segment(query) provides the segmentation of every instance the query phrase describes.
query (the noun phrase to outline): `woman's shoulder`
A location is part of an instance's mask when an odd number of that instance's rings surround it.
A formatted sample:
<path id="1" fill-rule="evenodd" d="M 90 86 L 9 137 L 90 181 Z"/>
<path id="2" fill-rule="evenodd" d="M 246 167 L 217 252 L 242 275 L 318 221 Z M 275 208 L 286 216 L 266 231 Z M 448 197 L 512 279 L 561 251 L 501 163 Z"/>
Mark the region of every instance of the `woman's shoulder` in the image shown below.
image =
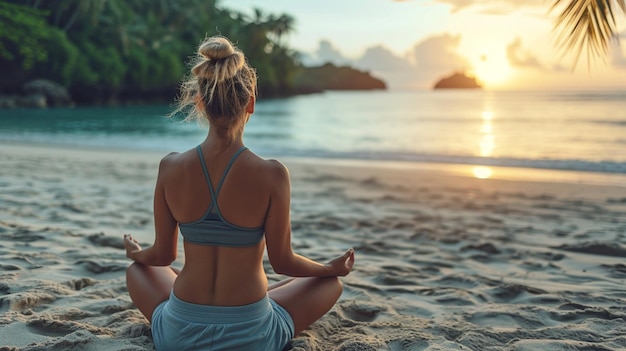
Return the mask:
<path id="1" fill-rule="evenodd" d="M 289 173 L 288 169 L 284 164 L 279 161 L 275 159 L 269 159 L 265 160 L 267 162 L 267 166 L 269 170 L 274 176 L 278 176 L 284 178 L 289 178 Z"/>
<path id="2" fill-rule="evenodd" d="M 159 166 L 159 173 L 169 173 L 174 172 L 183 168 L 185 164 L 189 164 L 190 161 L 193 161 L 193 157 L 197 158 L 195 151 L 192 155 L 193 150 L 189 150 L 184 152 L 171 152 L 163 157 L 160 161 Z"/>
<path id="3" fill-rule="evenodd" d="M 174 152 L 170 152 L 170 153 L 161 158 L 160 164 L 160 168 L 166 167 L 170 164 L 175 163 L 180 161 L 182 157 L 185 153 Z"/>
<path id="4" fill-rule="evenodd" d="M 281 162 L 275 159 L 263 159 L 265 166 L 264 176 L 261 177 L 261 181 L 265 186 L 272 198 L 276 196 L 280 197 L 287 196 L 290 192 L 291 183 L 288 168 Z"/>
<path id="5" fill-rule="evenodd" d="M 269 159 L 263 158 L 259 156 L 252 152 L 251 151 L 252 156 L 252 160 L 253 164 L 261 170 L 275 176 L 276 175 L 284 174 L 288 176 L 288 170 L 286 166 L 278 160 L 274 159 Z"/>

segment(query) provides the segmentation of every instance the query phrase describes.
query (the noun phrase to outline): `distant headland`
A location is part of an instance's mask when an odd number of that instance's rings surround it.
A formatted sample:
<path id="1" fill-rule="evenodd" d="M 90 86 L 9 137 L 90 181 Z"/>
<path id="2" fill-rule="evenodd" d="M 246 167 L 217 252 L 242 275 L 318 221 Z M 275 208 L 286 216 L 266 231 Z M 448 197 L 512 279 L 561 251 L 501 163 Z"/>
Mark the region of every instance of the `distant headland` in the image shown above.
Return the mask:
<path id="1" fill-rule="evenodd" d="M 369 72 L 361 71 L 348 66 L 336 66 L 331 63 L 327 63 L 321 66 L 309 67 L 303 67 L 299 69 L 294 78 L 294 93 L 298 94 L 319 92 L 329 90 L 386 90 L 386 82 L 372 76 Z"/>
<path id="2" fill-rule="evenodd" d="M 434 89 L 482 89 L 482 86 L 477 82 L 476 78 L 468 76 L 464 73 L 460 72 L 456 72 L 451 75 L 441 79 L 434 85 Z"/>
<path id="3" fill-rule="evenodd" d="M 284 97 L 302 94 L 318 93 L 331 90 L 383 90 L 387 88 L 385 82 L 373 76 L 368 72 L 362 71 L 346 66 L 338 66 L 328 63 L 321 66 L 309 67 L 301 66 L 296 69 L 291 86 L 265 94 L 261 94 L 262 97 L 269 95 L 269 97 Z M 3 94 L 0 90 L 0 108 L 30 107 L 41 108 L 60 106 L 76 106 L 76 101 L 68 89 L 60 84 L 46 79 L 35 79 L 25 83 L 21 89 L 15 87 L 16 94 Z M 172 100 L 160 95 L 152 100 L 143 99 L 137 94 L 131 97 L 125 96 L 122 92 L 117 95 L 116 99 L 110 99 L 108 103 L 95 103 L 96 105 L 103 104 L 115 105 L 121 103 L 133 103 L 166 102 Z M 174 96 L 175 89 L 170 89 L 170 96 Z"/>

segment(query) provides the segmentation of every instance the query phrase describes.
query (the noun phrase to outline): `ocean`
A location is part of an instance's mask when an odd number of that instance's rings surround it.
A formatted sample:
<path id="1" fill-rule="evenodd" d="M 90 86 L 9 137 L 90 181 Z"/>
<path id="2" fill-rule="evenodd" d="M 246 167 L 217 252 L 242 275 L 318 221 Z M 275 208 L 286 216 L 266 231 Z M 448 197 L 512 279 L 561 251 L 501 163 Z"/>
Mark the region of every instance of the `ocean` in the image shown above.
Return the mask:
<path id="1" fill-rule="evenodd" d="M 351 91 L 347 92 L 330 92 L 279 99 L 260 100 L 245 132 L 244 142 L 259 155 L 266 157 L 292 157 L 337 160 L 388 161 L 564 170 L 619 174 L 626 174 L 626 91 Z M 99 148 L 124 150 L 183 151 L 195 146 L 205 138 L 208 128 L 193 122 L 187 123 L 165 118 L 172 106 L 164 105 L 140 106 L 52 108 L 48 109 L 16 109 L 0 110 L 0 142 L 54 145 L 76 148 Z"/>

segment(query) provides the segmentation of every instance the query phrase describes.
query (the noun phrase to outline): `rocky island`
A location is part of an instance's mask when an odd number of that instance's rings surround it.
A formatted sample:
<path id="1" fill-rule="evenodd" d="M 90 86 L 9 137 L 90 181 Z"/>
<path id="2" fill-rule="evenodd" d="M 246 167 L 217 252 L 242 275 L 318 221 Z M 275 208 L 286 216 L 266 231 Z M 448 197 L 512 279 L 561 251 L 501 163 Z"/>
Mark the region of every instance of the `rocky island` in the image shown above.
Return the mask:
<path id="1" fill-rule="evenodd" d="M 461 72 L 456 72 L 450 76 L 440 79 L 434 86 L 434 90 L 441 89 L 480 89 L 483 87 L 477 82 L 476 78 L 468 76 Z"/>

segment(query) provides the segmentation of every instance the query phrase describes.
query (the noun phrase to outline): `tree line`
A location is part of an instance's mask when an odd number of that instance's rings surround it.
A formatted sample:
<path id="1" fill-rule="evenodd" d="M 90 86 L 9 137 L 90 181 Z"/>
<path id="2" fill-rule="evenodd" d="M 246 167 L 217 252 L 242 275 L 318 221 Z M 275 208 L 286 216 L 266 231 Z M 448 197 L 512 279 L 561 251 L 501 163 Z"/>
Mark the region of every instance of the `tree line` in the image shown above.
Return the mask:
<path id="1" fill-rule="evenodd" d="M 16 93 L 24 82 L 36 78 L 48 79 L 67 87 L 75 101 L 84 103 L 105 102 L 112 100 L 165 100 L 175 96 L 180 80 L 188 71 L 187 63 L 202 39 L 212 35 L 223 35 L 232 39 L 244 52 L 259 75 L 259 91 L 262 97 L 285 95 L 292 93 L 294 77 L 299 68 L 297 53 L 286 45 L 285 36 L 294 30 L 295 19 L 287 14 L 272 14 L 256 9 L 249 15 L 220 6 L 217 0 L 14 0 L 1 0 L 0 5 L 0 77 L 0 93 Z"/>

